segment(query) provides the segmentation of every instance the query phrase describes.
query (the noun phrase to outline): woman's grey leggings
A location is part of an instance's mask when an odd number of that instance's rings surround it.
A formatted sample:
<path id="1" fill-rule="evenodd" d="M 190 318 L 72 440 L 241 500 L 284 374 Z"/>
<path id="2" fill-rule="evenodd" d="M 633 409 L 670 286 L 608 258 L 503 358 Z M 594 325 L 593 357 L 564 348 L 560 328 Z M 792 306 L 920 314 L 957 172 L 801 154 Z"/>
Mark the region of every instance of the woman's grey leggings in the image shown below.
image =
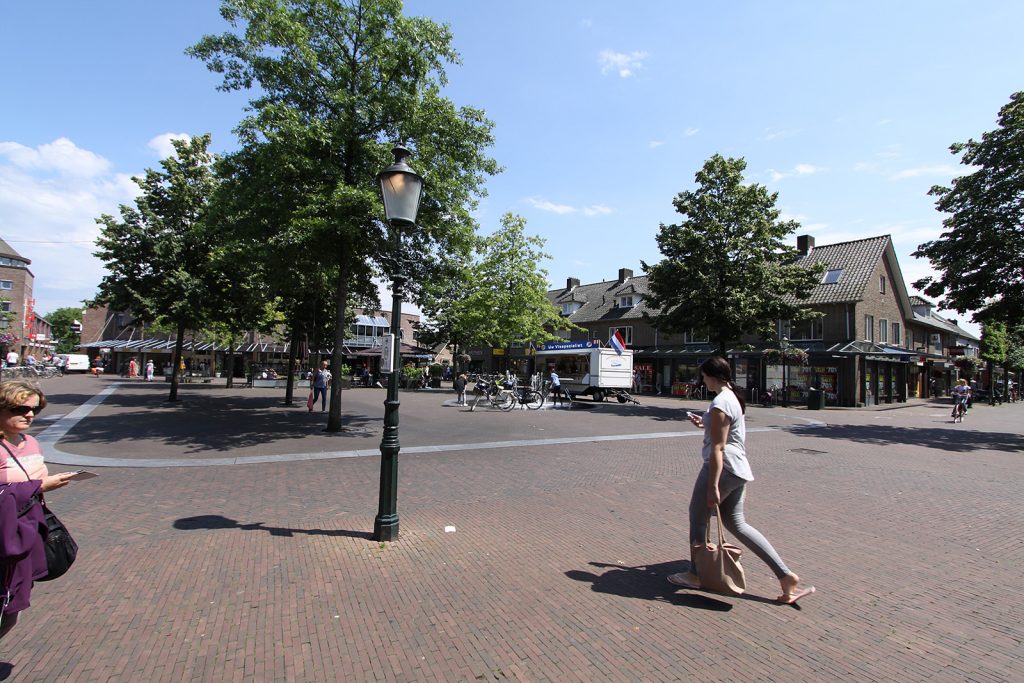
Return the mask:
<path id="1" fill-rule="evenodd" d="M 723 470 L 719 482 L 720 503 L 719 508 L 725 528 L 770 567 L 779 579 L 791 573 L 774 548 L 758 530 L 746 523 L 743 512 L 743 505 L 746 481 L 736 476 L 727 470 Z M 707 505 L 707 485 L 709 473 L 709 466 L 705 463 L 700 472 L 695 483 L 689 507 L 690 533 L 690 546 L 704 543 L 711 509 Z M 691 570 L 696 574 L 697 569 L 691 554 Z"/>

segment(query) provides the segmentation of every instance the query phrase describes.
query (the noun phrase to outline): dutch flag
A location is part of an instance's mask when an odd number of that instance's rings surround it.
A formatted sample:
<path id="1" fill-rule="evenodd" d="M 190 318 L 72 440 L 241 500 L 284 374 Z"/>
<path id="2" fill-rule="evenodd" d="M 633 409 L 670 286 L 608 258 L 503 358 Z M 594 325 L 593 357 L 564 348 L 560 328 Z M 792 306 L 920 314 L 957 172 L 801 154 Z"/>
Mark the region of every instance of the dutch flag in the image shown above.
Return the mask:
<path id="1" fill-rule="evenodd" d="M 625 342 L 620 332 L 616 329 L 609 338 L 609 346 L 615 349 L 616 353 L 620 355 L 626 350 Z"/>

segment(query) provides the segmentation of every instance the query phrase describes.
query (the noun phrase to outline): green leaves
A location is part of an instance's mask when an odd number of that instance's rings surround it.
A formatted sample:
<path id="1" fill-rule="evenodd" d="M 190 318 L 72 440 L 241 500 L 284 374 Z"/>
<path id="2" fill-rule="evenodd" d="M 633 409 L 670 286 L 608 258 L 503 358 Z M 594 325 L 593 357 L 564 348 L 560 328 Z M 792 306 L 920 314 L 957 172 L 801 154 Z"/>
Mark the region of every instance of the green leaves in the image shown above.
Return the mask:
<path id="1" fill-rule="evenodd" d="M 981 139 L 950 145 L 951 154 L 962 155 L 961 163 L 969 167 L 967 174 L 953 179 L 951 187 L 934 186 L 929 193 L 936 197 L 936 210 L 949 215 L 943 221 L 943 231 L 939 239 L 919 245 L 914 257 L 928 259 L 939 274 L 916 281 L 913 285 L 929 296 L 939 298 L 939 306 L 960 312 L 985 310 L 984 318 L 1013 321 L 1024 307 L 1024 190 L 1024 91 L 1013 94 L 1009 103 L 1000 110 L 997 129 L 983 134 Z"/>
<path id="2" fill-rule="evenodd" d="M 650 277 L 648 305 L 662 312 L 653 318 L 656 326 L 665 331 L 707 333 L 721 352 L 746 333 L 772 336 L 775 321 L 781 318 L 800 319 L 808 314 L 793 300 L 806 297 L 817 283 L 822 267 L 806 268 L 793 264 L 798 252 L 784 240 L 799 227 L 794 221 L 781 221 L 775 205 L 777 194 L 768 192 L 763 186 L 743 183 L 744 160 L 713 155 L 696 174 L 698 190 L 679 193 L 672 204 L 686 218 L 678 225 L 661 225 L 656 241 L 664 259 L 655 265 L 642 264 Z"/>

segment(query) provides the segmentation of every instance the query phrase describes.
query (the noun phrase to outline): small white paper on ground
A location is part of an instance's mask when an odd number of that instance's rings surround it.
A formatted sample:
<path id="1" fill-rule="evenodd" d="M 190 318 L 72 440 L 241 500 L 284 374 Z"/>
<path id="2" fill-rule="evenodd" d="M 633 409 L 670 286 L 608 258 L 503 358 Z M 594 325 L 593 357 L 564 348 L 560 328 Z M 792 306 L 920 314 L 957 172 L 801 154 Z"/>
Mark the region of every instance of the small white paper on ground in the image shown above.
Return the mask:
<path id="1" fill-rule="evenodd" d="M 446 533 L 452 533 L 456 532 L 456 528 L 455 526 L 447 525 L 449 526 L 445 526 L 444 531 Z"/>

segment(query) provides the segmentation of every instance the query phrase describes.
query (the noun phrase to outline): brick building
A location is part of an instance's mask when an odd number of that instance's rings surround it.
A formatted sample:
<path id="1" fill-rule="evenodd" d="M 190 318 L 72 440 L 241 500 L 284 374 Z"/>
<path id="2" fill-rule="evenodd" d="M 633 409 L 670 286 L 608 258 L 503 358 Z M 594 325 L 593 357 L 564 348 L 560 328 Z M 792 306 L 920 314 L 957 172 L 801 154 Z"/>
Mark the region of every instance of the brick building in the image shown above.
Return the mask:
<path id="1" fill-rule="evenodd" d="M 6 350 L 13 350 L 18 353 L 20 362 L 31 353 L 37 360 L 41 360 L 52 352 L 54 348 L 50 324 L 36 312 L 33 290 L 34 277 L 29 267 L 32 262 L 20 254 L 4 240 L 0 239 L 0 315 L 0 335 L 7 334 L 13 337 Z"/>

